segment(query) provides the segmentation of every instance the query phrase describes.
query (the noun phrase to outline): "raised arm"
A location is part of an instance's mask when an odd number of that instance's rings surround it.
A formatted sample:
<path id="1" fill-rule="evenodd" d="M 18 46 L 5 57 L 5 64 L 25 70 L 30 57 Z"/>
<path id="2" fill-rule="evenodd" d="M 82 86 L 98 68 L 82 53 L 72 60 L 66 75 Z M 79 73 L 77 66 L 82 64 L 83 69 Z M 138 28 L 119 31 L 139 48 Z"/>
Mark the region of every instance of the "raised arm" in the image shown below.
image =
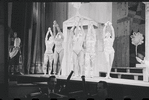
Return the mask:
<path id="1" fill-rule="evenodd" d="M 112 34 L 111 32 L 112 38 L 114 41 L 115 39 L 115 32 L 111 22 L 109 22 L 109 26 L 111 27 Z"/>
<path id="2" fill-rule="evenodd" d="M 46 32 L 45 42 L 47 42 L 49 33 L 50 33 L 51 28 L 49 26 L 47 33 Z"/>
<path id="3" fill-rule="evenodd" d="M 49 31 L 51 36 L 54 36 L 50 27 Z"/>
<path id="4" fill-rule="evenodd" d="M 80 24 L 82 32 L 83 32 L 84 39 L 85 41 L 86 36 L 85 32 L 83 28 L 83 19 L 80 19 L 80 23 L 82 24 Z"/>
<path id="5" fill-rule="evenodd" d="M 74 30 L 76 26 L 76 22 L 75 22 L 70 30 L 71 36 L 72 38 Z"/>
<path id="6" fill-rule="evenodd" d="M 56 24 L 56 29 L 57 27 L 58 32 L 62 32 L 61 31 L 58 24 Z"/>
<path id="7" fill-rule="evenodd" d="M 103 28 L 103 38 L 105 38 L 106 29 L 107 25 L 107 24 L 106 22 Z"/>
<path id="8" fill-rule="evenodd" d="M 53 24 L 53 34 L 55 38 L 56 35 L 56 21 L 54 19 Z"/>

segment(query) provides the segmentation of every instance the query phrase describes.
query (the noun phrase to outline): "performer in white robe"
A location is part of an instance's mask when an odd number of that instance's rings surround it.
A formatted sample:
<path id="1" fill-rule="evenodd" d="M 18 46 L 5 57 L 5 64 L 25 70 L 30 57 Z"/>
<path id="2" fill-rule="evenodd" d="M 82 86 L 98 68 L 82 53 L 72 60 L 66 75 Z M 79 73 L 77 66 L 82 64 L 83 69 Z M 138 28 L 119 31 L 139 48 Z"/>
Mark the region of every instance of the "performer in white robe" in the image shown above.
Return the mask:
<path id="1" fill-rule="evenodd" d="M 14 45 L 9 51 L 10 63 L 10 65 L 14 70 L 15 73 L 17 68 L 18 68 L 19 62 L 20 53 L 21 53 L 20 49 L 21 39 L 17 36 L 17 32 L 14 32 Z"/>

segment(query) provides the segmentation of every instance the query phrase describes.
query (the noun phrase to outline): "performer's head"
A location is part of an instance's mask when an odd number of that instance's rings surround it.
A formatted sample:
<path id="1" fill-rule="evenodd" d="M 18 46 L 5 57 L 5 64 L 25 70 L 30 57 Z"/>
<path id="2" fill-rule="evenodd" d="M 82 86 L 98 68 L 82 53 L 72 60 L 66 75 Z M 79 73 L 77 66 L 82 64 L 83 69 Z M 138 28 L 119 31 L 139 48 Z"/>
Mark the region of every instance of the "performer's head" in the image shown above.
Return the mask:
<path id="1" fill-rule="evenodd" d="M 56 38 L 60 38 L 58 39 L 62 38 L 61 34 L 63 33 L 59 32 L 58 32 L 56 36 Z"/>
<path id="2" fill-rule="evenodd" d="M 50 89 L 54 89 L 57 83 L 57 80 L 55 76 L 50 76 L 48 79 L 48 88 Z"/>
<path id="3" fill-rule="evenodd" d="M 97 84 L 96 90 L 97 88 L 96 92 L 97 90 L 97 95 L 100 97 L 106 97 L 107 95 L 107 89 L 108 87 L 107 82 L 103 81 L 99 81 Z"/>
<path id="4" fill-rule="evenodd" d="M 14 32 L 14 38 L 18 37 L 17 36 L 17 32 Z"/>

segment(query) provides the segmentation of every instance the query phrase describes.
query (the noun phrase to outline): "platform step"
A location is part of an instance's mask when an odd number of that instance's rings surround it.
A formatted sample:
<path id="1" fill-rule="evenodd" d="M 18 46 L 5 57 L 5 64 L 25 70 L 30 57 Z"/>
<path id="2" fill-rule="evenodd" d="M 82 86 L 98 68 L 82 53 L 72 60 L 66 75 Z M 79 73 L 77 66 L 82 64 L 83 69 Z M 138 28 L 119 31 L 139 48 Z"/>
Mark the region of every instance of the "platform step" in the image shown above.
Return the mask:
<path id="1" fill-rule="evenodd" d="M 110 73 L 112 77 L 113 76 L 116 75 L 117 77 L 117 78 L 121 79 L 123 74 L 123 76 L 126 76 L 133 77 L 134 80 L 139 80 L 140 75 L 142 77 L 143 77 L 143 73 L 132 73 L 118 72 L 112 72 Z M 106 72 L 99 72 L 99 76 L 101 77 L 102 75 L 101 74 L 106 74 Z M 124 77 L 126 78 L 128 77 Z M 105 76 L 106 75 L 104 75 L 104 76 Z"/>
<path id="2" fill-rule="evenodd" d="M 134 73 L 143 73 L 143 71 L 144 67 L 114 67 L 110 70 L 113 72 L 121 72 Z"/>

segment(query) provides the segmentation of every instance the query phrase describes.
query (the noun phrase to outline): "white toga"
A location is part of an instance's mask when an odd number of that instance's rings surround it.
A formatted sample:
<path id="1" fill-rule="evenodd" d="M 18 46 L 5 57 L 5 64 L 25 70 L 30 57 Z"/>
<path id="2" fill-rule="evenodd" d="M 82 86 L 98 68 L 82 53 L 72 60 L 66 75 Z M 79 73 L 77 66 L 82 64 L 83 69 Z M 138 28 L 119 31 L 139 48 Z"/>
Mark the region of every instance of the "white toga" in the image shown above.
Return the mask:
<path id="1" fill-rule="evenodd" d="M 14 42 L 14 46 L 12 51 L 9 51 L 9 57 L 12 58 L 15 56 L 16 56 L 16 55 L 20 49 L 20 46 L 21 42 L 20 38 L 15 38 Z"/>

